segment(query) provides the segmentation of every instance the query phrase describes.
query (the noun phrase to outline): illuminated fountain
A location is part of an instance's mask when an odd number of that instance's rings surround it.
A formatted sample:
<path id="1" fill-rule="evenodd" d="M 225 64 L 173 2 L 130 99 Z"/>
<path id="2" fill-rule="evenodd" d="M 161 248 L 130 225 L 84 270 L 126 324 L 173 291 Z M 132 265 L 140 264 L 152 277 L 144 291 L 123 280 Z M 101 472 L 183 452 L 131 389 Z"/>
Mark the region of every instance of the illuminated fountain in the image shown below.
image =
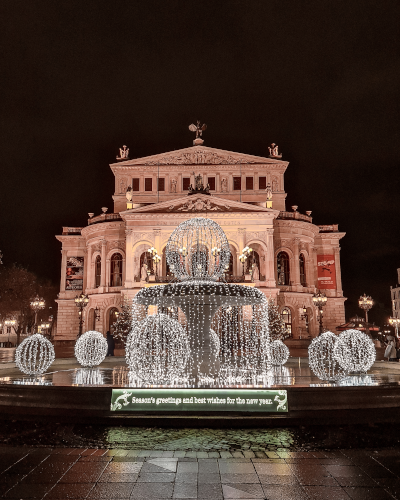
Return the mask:
<path id="1" fill-rule="evenodd" d="M 230 259 L 230 250 L 226 236 L 221 227 L 211 219 L 193 218 L 180 224 L 171 235 L 166 248 L 166 260 L 177 281 L 169 284 L 144 288 L 137 294 L 133 302 L 133 325 L 126 344 L 128 365 L 142 383 L 165 384 L 184 383 L 190 385 L 221 385 L 254 384 L 264 376 L 268 367 L 269 344 L 267 302 L 262 292 L 255 288 L 236 284 L 228 284 L 223 281 L 223 276 Z"/>

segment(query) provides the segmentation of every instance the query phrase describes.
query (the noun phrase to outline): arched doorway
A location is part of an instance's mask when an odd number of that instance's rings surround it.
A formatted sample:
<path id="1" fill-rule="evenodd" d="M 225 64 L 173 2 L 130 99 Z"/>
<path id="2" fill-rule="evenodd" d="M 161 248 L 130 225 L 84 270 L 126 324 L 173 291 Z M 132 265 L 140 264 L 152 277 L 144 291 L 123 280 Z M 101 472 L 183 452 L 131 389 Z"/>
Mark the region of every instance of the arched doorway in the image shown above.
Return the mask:
<path id="1" fill-rule="evenodd" d="M 115 323 L 117 321 L 119 312 L 118 308 L 114 307 L 110 309 L 108 313 L 108 326 L 107 330 L 109 330 L 112 334 L 114 322 Z"/>

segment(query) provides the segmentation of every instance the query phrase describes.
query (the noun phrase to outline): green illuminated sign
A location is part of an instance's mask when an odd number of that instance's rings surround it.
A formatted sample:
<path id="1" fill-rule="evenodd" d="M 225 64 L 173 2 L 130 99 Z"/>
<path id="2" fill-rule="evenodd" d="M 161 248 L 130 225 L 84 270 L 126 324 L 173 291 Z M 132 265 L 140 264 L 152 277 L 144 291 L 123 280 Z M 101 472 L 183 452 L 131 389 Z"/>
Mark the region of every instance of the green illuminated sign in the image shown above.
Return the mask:
<path id="1" fill-rule="evenodd" d="M 140 412 L 155 411 L 196 411 L 211 412 L 215 411 L 252 412 L 288 412 L 287 390 L 252 390 L 230 389 L 128 389 L 112 389 L 111 411 L 136 411 Z"/>

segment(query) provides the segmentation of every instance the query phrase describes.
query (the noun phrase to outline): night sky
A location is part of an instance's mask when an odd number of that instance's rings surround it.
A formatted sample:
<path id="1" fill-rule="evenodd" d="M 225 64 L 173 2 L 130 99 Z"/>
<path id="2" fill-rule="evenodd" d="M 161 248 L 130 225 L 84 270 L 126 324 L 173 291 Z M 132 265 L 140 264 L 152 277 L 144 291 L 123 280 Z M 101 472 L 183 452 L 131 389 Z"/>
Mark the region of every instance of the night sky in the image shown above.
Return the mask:
<path id="1" fill-rule="evenodd" d="M 87 1 L 3 0 L 0 5 L 0 96 L 1 100 L 0 163 L 0 244 L 5 264 L 19 262 L 42 277 L 60 281 L 61 246 L 53 235 L 61 234 L 62 226 L 85 226 L 88 212 L 100 213 L 103 205 L 112 211 L 113 177 L 108 164 L 114 162 L 119 147 L 127 143 L 134 158 L 192 146 L 193 135 L 187 125 L 198 119 L 209 124 L 203 138 L 207 146 L 267 157 L 269 143 L 276 142 L 289 166 L 285 176 L 288 208 L 296 203 L 301 213 L 312 209 L 315 224 L 339 223 L 339 229 L 348 233 L 341 243 L 343 282 L 347 316 L 358 312 L 356 300 L 364 291 L 377 301 L 370 318 L 378 322 L 390 313 L 390 285 L 395 285 L 400 264 L 399 169 L 399 48 L 400 2 L 392 0 L 192 1 Z"/>

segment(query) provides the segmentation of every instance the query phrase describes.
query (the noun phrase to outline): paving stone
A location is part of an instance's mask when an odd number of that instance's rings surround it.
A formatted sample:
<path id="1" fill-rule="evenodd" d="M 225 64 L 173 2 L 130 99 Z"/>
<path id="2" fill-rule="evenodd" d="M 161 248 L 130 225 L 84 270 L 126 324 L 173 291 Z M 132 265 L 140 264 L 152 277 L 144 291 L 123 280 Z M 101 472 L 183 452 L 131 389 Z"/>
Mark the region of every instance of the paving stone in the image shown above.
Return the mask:
<path id="1" fill-rule="evenodd" d="M 264 492 L 260 484 L 243 484 L 238 483 L 234 484 L 222 484 L 224 499 L 242 499 L 259 498 L 264 499 Z"/>
<path id="2" fill-rule="evenodd" d="M 82 483 L 78 484 L 58 484 L 54 486 L 46 496 L 46 500 L 52 500 L 81 499 L 86 498 L 89 493 L 94 486 L 94 484 L 88 483 Z"/>
<path id="3" fill-rule="evenodd" d="M 8 490 L 6 494 L 6 498 L 29 499 L 40 499 L 52 488 L 53 484 L 18 484 Z"/>
<path id="4" fill-rule="evenodd" d="M 352 477 L 356 476 L 361 477 L 365 476 L 365 474 L 361 469 L 356 466 L 352 466 L 330 465 L 326 465 L 325 467 L 328 472 L 333 476 L 336 477 L 336 476 L 341 477 Z"/>
<path id="5" fill-rule="evenodd" d="M 162 473 L 141 472 L 137 480 L 138 483 L 143 482 L 149 483 L 162 482 L 174 482 L 176 474 L 171 472 L 167 473 L 166 472 Z"/>
<path id="6" fill-rule="evenodd" d="M 136 499 L 140 500 L 149 499 L 154 500 L 167 499 L 172 498 L 173 489 L 174 487 L 173 483 L 136 483 L 131 494 L 130 499 Z"/>
<path id="7" fill-rule="evenodd" d="M 340 486 L 345 487 L 370 487 L 374 488 L 379 486 L 378 483 L 371 478 L 363 475 L 363 476 L 340 477 L 335 477 L 335 479 L 339 484 Z"/>
<path id="8" fill-rule="evenodd" d="M 220 483 L 198 483 L 198 499 L 219 500 L 223 500 L 222 487 Z"/>
<path id="9" fill-rule="evenodd" d="M 138 477 L 138 473 L 115 473 L 107 474 L 103 473 L 98 480 L 98 482 L 117 483 L 122 483 L 127 482 L 132 483 L 136 482 Z"/>
<path id="10" fill-rule="evenodd" d="M 231 473 L 221 474 L 221 483 L 227 483 L 225 484 L 234 483 L 259 483 L 260 481 L 257 474 L 254 472 L 255 473 L 239 474 L 233 474 Z"/>
<path id="11" fill-rule="evenodd" d="M 176 472 L 177 468 L 178 465 L 179 468 L 179 464 L 175 461 L 168 461 L 163 462 L 149 461 L 148 462 L 144 462 L 142 467 L 140 468 L 141 472 L 151 472 L 155 473 Z"/>
<path id="12" fill-rule="evenodd" d="M 219 473 L 199 473 L 198 476 L 198 483 L 206 484 L 209 483 L 216 483 L 220 484 L 221 482 L 221 478 Z"/>
<path id="13" fill-rule="evenodd" d="M 197 484 L 198 478 L 198 477 L 197 473 L 177 473 L 175 476 L 175 483 L 193 483 Z M 218 476 L 219 478 L 219 473 Z"/>
<path id="14" fill-rule="evenodd" d="M 285 464 L 269 463 L 253 463 L 254 467 L 257 473 L 260 474 L 283 475 L 288 475 L 292 474 L 292 470 L 290 469 L 289 465 Z"/>
<path id="15" fill-rule="evenodd" d="M 388 493 L 384 489 L 372 488 L 364 488 L 359 487 L 355 488 L 344 488 L 349 497 L 354 500 L 391 500 L 394 498 Z"/>
<path id="16" fill-rule="evenodd" d="M 346 491 L 339 487 L 310 486 L 304 486 L 304 489 L 310 500 L 349 500 L 350 497 L 347 495 Z"/>
<path id="17" fill-rule="evenodd" d="M 269 484 L 274 485 L 291 485 L 295 484 L 298 485 L 299 483 L 297 479 L 294 475 L 270 475 L 258 474 L 259 479 L 261 483 Z"/>
<path id="18" fill-rule="evenodd" d="M 219 466 L 220 472 L 221 474 L 230 473 L 254 473 L 255 469 L 253 468 L 258 465 L 260 464 L 254 464 L 254 465 L 250 462 L 247 463 L 243 462 L 237 463 L 233 463 L 229 461 L 219 461 Z"/>
<path id="19" fill-rule="evenodd" d="M 272 485 L 262 484 L 263 489 L 265 496 L 268 500 L 308 500 L 308 496 L 304 490 L 304 489 L 299 486 L 293 485 Z M 329 498 L 326 499 L 329 500 Z"/>
<path id="20" fill-rule="evenodd" d="M 184 472 L 197 473 L 198 471 L 198 462 L 180 462 L 178 463 L 177 472 L 180 473 L 186 473 Z"/>
<path id="21" fill-rule="evenodd" d="M 248 451 L 243 451 L 243 454 L 245 458 L 254 458 L 255 456 L 254 452 L 252 451 L 246 450 Z"/>
<path id="22" fill-rule="evenodd" d="M 215 460 L 212 460 L 208 461 L 199 461 L 198 464 L 198 468 L 199 474 L 210 473 L 219 474 L 219 469 L 218 462 Z"/>
<path id="23" fill-rule="evenodd" d="M 108 499 L 128 499 L 134 487 L 134 483 L 122 483 L 118 484 L 114 483 L 99 483 L 91 490 L 87 498 L 91 500 Z"/>
<path id="24" fill-rule="evenodd" d="M 181 458 L 185 457 L 186 453 L 185 451 L 177 451 L 173 452 L 173 457 L 183 457 Z"/>
<path id="25" fill-rule="evenodd" d="M 139 473 L 143 465 L 143 462 L 112 462 L 106 465 L 108 466 L 104 469 L 104 473 Z"/>
<path id="26" fill-rule="evenodd" d="M 192 498 L 197 499 L 197 484 L 189 483 L 175 483 L 173 493 L 173 498 L 180 499 L 187 499 Z"/>

